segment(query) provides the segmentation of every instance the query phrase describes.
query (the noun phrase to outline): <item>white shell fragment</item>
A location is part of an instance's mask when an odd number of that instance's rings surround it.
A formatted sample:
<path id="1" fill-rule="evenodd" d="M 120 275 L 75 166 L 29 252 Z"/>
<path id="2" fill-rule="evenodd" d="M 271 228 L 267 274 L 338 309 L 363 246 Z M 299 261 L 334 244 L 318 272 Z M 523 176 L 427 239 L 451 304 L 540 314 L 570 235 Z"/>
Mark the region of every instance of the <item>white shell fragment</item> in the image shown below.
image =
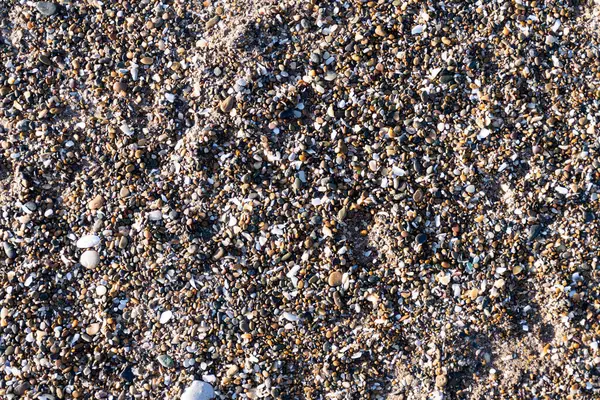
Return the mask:
<path id="1" fill-rule="evenodd" d="M 209 400 L 214 399 L 215 395 L 213 387 L 208 383 L 201 381 L 196 380 L 191 383 L 184 392 L 181 396 L 180 400 Z"/>

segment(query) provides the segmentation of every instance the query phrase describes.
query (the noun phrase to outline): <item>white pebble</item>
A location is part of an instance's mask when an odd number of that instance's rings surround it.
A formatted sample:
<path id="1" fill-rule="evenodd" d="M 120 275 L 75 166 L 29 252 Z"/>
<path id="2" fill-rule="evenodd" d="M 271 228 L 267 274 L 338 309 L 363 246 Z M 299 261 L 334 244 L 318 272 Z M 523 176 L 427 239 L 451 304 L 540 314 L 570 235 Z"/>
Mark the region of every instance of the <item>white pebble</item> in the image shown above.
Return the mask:
<path id="1" fill-rule="evenodd" d="M 171 319 L 173 315 L 171 311 L 167 310 L 162 313 L 160 317 L 160 322 L 161 324 L 165 324 Z"/>
<path id="2" fill-rule="evenodd" d="M 94 235 L 84 235 L 77 241 L 76 246 L 79 248 L 89 248 L 97 246 L 100 242 L 100 238 L 98 236 Z"/>
<path id="3" fill-rule="evenodd" d="M 94 250 L 86 250 L 80 257 L 80 264 L 85 267 L 90 269 L 94 268 L 98 265 L 100 261 L 99 254 Z"/>
<path id="4" fill-rule="evenodd" d="M 148 214 L 148 218 L 153 221 L 160 221 L 162 218 L 162 212 L 159 210 L 154 210 L 156 211 L 152 211 Z"/>

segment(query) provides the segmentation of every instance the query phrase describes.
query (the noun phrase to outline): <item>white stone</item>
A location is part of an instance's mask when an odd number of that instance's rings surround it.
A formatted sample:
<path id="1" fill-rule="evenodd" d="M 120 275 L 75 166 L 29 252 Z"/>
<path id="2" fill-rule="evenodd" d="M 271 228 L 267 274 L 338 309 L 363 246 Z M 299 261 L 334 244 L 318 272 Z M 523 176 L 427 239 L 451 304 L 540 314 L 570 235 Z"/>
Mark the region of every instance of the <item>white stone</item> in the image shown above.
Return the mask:
<path id="1" fill-rule="evenodd" d="M 148 214 L 148 218 L 153 221 L 160 221 L 162 218 L 162 212 L 159 210 L 154 210 L 156 211 L 152 211 Z"/>
<path id="2" fill-rule="evenodd" d="M 84 235 L 77 241 L 76 246 L 79 248 L 89 248 L 97 246 L 100 242 L 100 238 L 98 236 L 94 235 Z"/>
<path id="3" fill-rule="evenodd" d="M 188 386 L 182 395 L 180 400 L 210 400 L 214 398 L 215 394 L 212 386 L 205 382 L 196 380 L 192 382 L 190 386 Z"/>
<path id="4" fill-rule="evenodd" d="M 80 260 L 81 265 L 85 267 L 90 269 L 94 268 L 98 265 L 100 261 L 99 254 L 94 250 L 87 250 L 81 255 Z"/>
<path id="5" fill-rule="evenodd" d="M 162 313 L 160 317 L 160 322 L 161 324 L 165 324 L 171 319 L 173 315 L 171 311 L 167 310 Z"/>

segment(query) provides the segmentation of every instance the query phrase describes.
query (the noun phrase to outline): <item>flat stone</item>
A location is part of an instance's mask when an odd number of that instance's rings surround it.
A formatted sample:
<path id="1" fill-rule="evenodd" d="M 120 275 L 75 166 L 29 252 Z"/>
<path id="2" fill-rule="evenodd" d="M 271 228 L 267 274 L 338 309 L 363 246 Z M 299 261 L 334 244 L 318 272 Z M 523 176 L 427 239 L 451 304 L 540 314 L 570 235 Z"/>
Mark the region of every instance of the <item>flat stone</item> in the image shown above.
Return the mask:
<path id="1" fill-rule="evenodd" d="M 36 3 L 36 8 L 42 15 L 46 16 L 50 16 L 56 13 L 57 9 L 57 5 L 51 2 L 41 1 Z"/>
<path id="2" fill-rule="evenodd" d="M 422 201 L 424 197 L 423 191 L 421 189 L 417 189 L 413 195 L 413 200 L 418 203 Z"/>
<path id="3" fill-rule="evenodd" d="M 206 29 L 210 29 L 216 25 L 220 20 L 220 18 L 219 16 L 215 16 L 207 21 L 206 25 Z"/>
<path id="4" fill-rule="evenodd" d="M 86 328 L 86 332 L 89 336 L 93 336 L 97 334 L 100 331 L 101 325 L 100 323 L 93 323 Z"/>
<path id="5" fill-rule="evenodd" d="M 158 362 L 164 367 L 167 368 L 171 368 L 174 366 L 174 362 L 172 358 L 169 356 L 165 354 L 162 354 L 157 357 Z"/>
<path id="6" fill-rule="evenodd" d="M 135 377 L 131 366 L 126 366 L 121 373 L 120 376 L 122 379 L 128 382 L 133 382 Z"/>

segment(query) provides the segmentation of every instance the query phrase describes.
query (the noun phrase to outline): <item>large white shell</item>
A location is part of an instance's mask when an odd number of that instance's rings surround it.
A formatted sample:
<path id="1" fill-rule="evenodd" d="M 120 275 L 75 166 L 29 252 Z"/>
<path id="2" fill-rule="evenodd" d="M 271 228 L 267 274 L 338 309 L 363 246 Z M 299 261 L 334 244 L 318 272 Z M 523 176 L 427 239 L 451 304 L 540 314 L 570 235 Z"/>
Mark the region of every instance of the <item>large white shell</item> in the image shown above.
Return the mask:
<path id="1" fill-rule="evenodd" d="M 100 242 L 100 238 L 98 236 L 94 235 L 84 235 L 77 241 L 76 246 L 79 248 L 89 248 L 97 246 Z"/>
<path id="2" fill-rule="evenodd" d="M 87 250 L 81 255 L 80 260 L 81 265 L 85 267 L 90 269 L 94 268 L 98 265 L 100 261 L 99 254 L 94 250 Z"/>
<path id="3" fill-rule="evenodd" d="M 205 382 L 196 380 L 192 382 L 190 386 L 188 386 L 182 395 L 180 400 L 210 400 L 214 398 L 215 394 L 212 386 Z"/>

